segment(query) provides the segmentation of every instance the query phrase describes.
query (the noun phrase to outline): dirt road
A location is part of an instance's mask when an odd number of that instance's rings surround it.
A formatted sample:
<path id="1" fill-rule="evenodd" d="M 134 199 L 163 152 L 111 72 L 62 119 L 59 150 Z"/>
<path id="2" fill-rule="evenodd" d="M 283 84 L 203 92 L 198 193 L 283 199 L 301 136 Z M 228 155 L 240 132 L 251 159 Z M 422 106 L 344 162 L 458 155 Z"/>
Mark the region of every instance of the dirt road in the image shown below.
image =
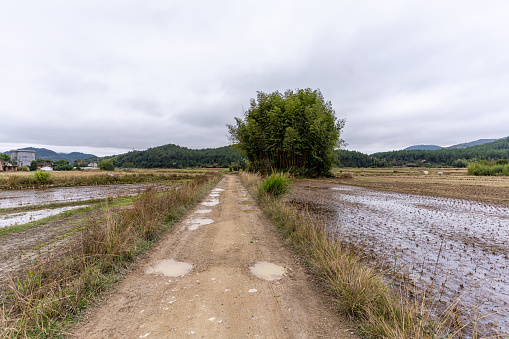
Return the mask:
<path id="1" fill-rule="evenodd" d="M 105 301 L 100 307 L 91 311 L 71 337 L 76 338 L 178 338 L 182 337 L 217 338 L 263 337 L 272 338 L 353 338 L 352 325 L 333 311 L 332 299 L 326 295 L 308 274 L 259 209 L 236 176 L 228 175 L 213 189 L 211 194 L 168 233 L 159 242 Z"/>

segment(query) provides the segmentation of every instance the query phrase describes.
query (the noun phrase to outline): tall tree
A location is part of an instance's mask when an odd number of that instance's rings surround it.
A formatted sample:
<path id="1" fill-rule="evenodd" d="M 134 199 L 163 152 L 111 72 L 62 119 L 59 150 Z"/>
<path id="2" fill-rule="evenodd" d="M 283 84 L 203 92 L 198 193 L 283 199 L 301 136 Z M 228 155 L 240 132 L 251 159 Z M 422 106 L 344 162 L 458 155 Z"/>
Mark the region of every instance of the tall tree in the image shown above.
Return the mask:
<path id="1" fill-rule="evenodd" d="M 258 92 L 256 100 L 252 98 L 249 110 L 244 115 L 244 119 L 236 118 L 236 125 L 227 125 L 231 140 L 248 159 L 253 170 L 265 172 L 272 170 L 289 170 L 303 175 L 314 176 L 327 174 L 332 166 L 335 157 L 334 150 L 340 147 L 343 141 L 339 137 L 345 121 L 336 118 L 334 110 L 330 101 L 325 101 L 319 89 L 313 90 L 309 89 L 288 90 L 283 94 L 276 92 L 270 93 Z"/>

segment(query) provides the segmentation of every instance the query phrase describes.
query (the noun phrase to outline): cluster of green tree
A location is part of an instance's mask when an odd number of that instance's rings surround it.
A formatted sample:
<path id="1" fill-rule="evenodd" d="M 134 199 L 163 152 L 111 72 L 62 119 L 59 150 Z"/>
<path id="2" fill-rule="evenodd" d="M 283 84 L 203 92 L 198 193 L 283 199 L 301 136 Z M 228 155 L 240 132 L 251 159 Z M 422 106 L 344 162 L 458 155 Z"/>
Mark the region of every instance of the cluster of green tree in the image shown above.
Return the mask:
<path id="1" fill-rule="evenodd" d="M 240 163 L 244 162 L 243 157 L 235 150 L 228 146 L 216 148 L 201 149 L 197 150 L 179 146 L 172 144 L 156 147 L 143 151 L 133 151 L 123 154 L 110 157 L 96 158 L 90 158 L 85 160 L 100 163 L 105 160 L 109 160 L 115 167 L 132 168 L 185 168 L 194 167 L 217 168 L 227 168 L 233 162 Z"/>
<path id="2" fill-rule="evenodd" d="M 499 160 L 491 162 L 484 160 L 477 162 L 472 163 L 467 166 L 468 172 L 469 175 L 486 176 L 509 176 L 509 161 L 505 159 L 499 159 Z"/>
<path id="3" fill-rule="evenodd" d="M 231 140 L 248 160 L 251 170 L 266 172 L 273 170 L 289 171 L 306 176 L 315 176 L 327 174 L 332 166 L 335 159 L 334 150 L 341 145 L 340 134 L 344 124 L 344 120 L 337 120 L 331 102 L 326 102 L 319 90 L 313 90 L 309 89 L 287 90 L 283 95 L 277 91 L 269 94 L 258 91 L 256 99 L 251 99 L 250 109 L 244 114 L 244 119 L 236 118 L 236 125 L 228 125 Z"/>
<path id="4" fill-rule="evenodd" d="M 372 167 L 384 167 L 388 165 L 385 159 L 372 156 L 357 151 L 341 150 L 336 150 L 336 159 L 335 166 L 340 167 L 359 167 L 363 168 Z"/>
<path id="5" fill-rule="evenodd" d="M 477 161 L 485 160 L 489 162 L 509 158 L 509 137 L 492 142 L 470 147 L 457 149 L 421 150 L 407 150 L 387 152 L 375 153 L 372 156 L 385 160 L 388 166 L 441 166 L 466 167 L 469 163 Z"/>
<path id="6" fill-rule="evenodd" d="M 57 161 L 55 161 L 44 159 L 38 159 L 32 161 L 29 167 L 30 171 L 35 171 L 37 170 L 39 166 L 52 166 L 54 170 L 59 171 L 68 171 L 73 170 L 74 167 L 67 161 L 62 159 Z"/>
<path id="7" fill-rule="evenodd" d="M 11 161 L 10 155 L 6 153 L 0 153 L 0 160 L 2 160 L 6 161 L 10 163 Z"/>

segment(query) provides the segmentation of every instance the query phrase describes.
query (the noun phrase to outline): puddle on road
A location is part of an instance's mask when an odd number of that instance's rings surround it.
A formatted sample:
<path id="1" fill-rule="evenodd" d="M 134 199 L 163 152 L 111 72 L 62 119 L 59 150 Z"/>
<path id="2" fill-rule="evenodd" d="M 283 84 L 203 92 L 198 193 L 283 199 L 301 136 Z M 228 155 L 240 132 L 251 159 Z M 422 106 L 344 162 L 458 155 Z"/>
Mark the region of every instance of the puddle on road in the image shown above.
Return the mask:
<path id="1" fill-rule="evenodd" d="M 256 203 L 253 201 L 240 201 L 242 202 L 238 202 L 243 205 L 248 205 Z"/>
<path id="2" fill-rule="evenodd" d="M 89 205 L 82 205 L 80 206 L 74 206 L 52 209 L 46 209 L 40 210 L 15 213 L 4 215 L 0 215 L 0 228 L 9 226 L 25 224 L 29 222 L 38 220 L 54 215 L 58 214 L 65 211 L 85 207 Z"/>
<path id="3" fill-rule="evenodd" d="M 188 230 L 189 230 L 193 231 L 198 229 L 200 226 L 212 224 L 215 221 L 211 219 L 204 219 L 198 218 L 196 219 L 191 219 L 186 221 L 186 224 L 188 224 Z"/>
<path id="4" fill-rule="evenodd" d="M 198 210 L 194 213 L 201 214 L 211 213 L 213 211 L 210 209 L 201 209 L 203 210 Z"/>
<path id="5" fill-rule="evenodd" d="M 275 280 L 280 279 L 285 272 L 285 268 L 272 263 L 264 262 L 260 262 L 253 265 L 250 269 L 251 273 L 258 277 L 262 279 L 271 281 Z"/>
<path id="6" fill-rule="evenodd" d="M 224 189 L 218 188 L 214 188 L 213 190 L 212 188 L 212 192 L 221 192 L 226 190 Z"/>
<path id="7" fill-rule="evenodd" d="M 177 277 L 185 275 L 189 273 L 192 269 L 192 264 L 187 263 L 183 262 L 179 262 L 172 260 L 167 260 L 161 261 L 153 267 L 149 267 L 144 273 L 154 274 L 159 273 L 171 277 Z"/>
<path id="8" fill-rule="evenodd" d="M 218 204 L 219 204 L 219 199 L 210 199 L 210 200 L 202 202 L 201 205 L 206 206 L 214 206 Z"/>
<path id="9" fill-rule="evenodd" d="M 259 210 L 244 210 L 245 213 L 251 213 L 256 212 Z"/>
<path id="10" fill-rule="evenodd" d="M 209 194 L 209 197 L 218 197 L 221 195 L 218 193 L 213 193 Z"/>

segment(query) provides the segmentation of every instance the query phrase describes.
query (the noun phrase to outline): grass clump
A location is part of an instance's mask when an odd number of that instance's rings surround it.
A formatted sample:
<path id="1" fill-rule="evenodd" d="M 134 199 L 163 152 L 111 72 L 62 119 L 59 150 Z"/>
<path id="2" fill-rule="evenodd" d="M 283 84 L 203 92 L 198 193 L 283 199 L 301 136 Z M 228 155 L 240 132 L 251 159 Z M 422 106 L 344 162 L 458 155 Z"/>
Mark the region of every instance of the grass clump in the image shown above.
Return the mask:
<path id="1" fill-rule="evenodd" d="M 263 180 L 260 186 L 260 192 L 265 193 L 277 198 L 289 192 L 290 186 L 290 179 L 287 173 L 277 172 L 273 171 L 272 173 Z"/>
<path id="2" fill-rule="evenodd" d="M 84 225 L 73 237 L 63 251 L 46 260 L 37 262 L 21 276 L 10 279 L 0 292 L 0 337 L 5 338 L 29 337 L 34 338 L 51 338 L 63 336 L 82 310 L 102 291 L 121 278 L 138 256 L 152 246 L 157 239 L 179 218 L 203 196 L 221 177 L 217 172 L 197 177 L 191 182 L 185 183 L 174 189 L 161 194 L 149 189 L 131 205 L 112 210 L 108 206 L 101 215 L 85 220 Z"/>
<path id="3" fill-rule="evenodd" d="M 49 172 L 41 171 L 35 171 L 32 178 L 34 183 L 41 185 L 44 185 L 49 184 L 52 182 L 52 178 L 50 173 Z"/>

